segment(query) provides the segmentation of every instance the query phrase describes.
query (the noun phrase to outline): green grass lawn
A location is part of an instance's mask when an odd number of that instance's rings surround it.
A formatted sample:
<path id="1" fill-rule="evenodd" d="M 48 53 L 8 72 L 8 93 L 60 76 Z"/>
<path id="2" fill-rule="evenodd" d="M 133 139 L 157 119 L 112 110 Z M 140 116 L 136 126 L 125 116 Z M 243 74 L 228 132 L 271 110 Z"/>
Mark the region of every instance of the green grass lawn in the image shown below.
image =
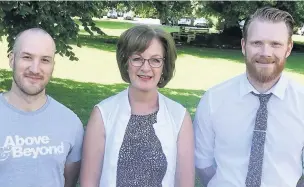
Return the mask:
<path id="1" fill-rule="evenodd" d="M 295 35 L 294 34 L 293 39 L 296 43 L 303 44 L 304 44 L 304 36 L 299 35 Z"/>
<path id="2" fill-rule="evenodd" d="M 75 81 L 67 79 L 53 78 L 50 83 L 47 87 L 47 92 L 53 97 L 64 104 L 71 109 L 81 118 L 82 122 L 86 125 L 88 119 L 91 111 L 94 105 L 98 103 L 102 100 L 115 94 L 127 88 L 128 84 L 117 84 L 107 85 L 95 83 L 88 83 Z M 195 111 L 196 106 L 200 98 L 204 92 L 204 90 L 173 89 L 163 88 L 160 92 L 172 99 L 180 102 L 183 106 L 187 108 L 191 115 L 193 116 Z M 6 91 L 10 89 L 12 78 L 11 80 L 12 75 L 11 71 L 0 69 L 0 92 Z"/>
<path id="3" fill-rule="evenodd" d="M 138 23 L 130 22 L 124 22 L 120 20 L 96 20 L 94 21 L 96 25 L 96 26 L 100 28 L 104 32 L 108 35 L 113 36 L 120 36 L 122 32 L 129 28 L 134 27 L 132 26 L 138 25 Z M 161 28 L 168 32 L 177 32 L 179 29 L 179 27 L 175 26 L 166 26 L 150 24 L 152 25 L 149 25 L 155 28 Z M 85 35 L 89 35 L 86 31 L 81 28 L 80 33 Z M 81 27 L 81 22 L 77 20 L 75 20 L 77 24 L 79 24 Z M 96 32 L 95 34 L 97 34 Z"/>
<path id="4" fill-rule="evenodd" d="M 136 25 L 135 23 L 118 21 L 116 20 L 96 20 L 95 22 L 97 26 L 103 30 L 103 31 L 110 36 L 106 36 L 103 37 L 97 36 L 90 37 L 86 36 L 81 36 L 80 40 L 83 45 L 94 48 L 108 51 L 115 52 L 116 46 L 113 44 L 105 44 L 103 38 L 115 40 L 123 31 Z M 211 49 L 192 47 L 180 47 L 178 51 L 180 55 L 185 54 L 202 58 L 221 59 L 242 63 L 244 62 L 242 54 L 240 50 L 231 50 Z M 288 62 L 286 65 L 286 69 L 289 71 L 304 74 L 304 63 L 302 63 L 302 59 L 304 59 L 304 54 L 295 52 L 288 58 Z M 174 32 L 179 30 L 179 27 L 174 27 L 158 25 L 154 25 L 154 27 L 158 27 L 163 29 L 169 32 Z M 304 45 L 304 36 L 294 35 L 293 39 L 295 43 Z M 89 35 L 83 30 L 80 32 L 84 35 Z"/>
<path id="5" fill-rule="evenodd" d="M 131 22 L 114 21 L 106 20 L 97 20 L 95 21 L 96 25 L 100 28 L 113 29 L 120 29 L 124 30 L 132 27 L 136 25 L 137 25 L 137 23 Z M 167 32 L 171 32 L 178 31 L 179 29 L 179 27 L 175 26 L 170 27 L 172 26 L 155 25 L 151 24 L 150 26 L 157 28 L 161 28 L 167 31 Z"/>

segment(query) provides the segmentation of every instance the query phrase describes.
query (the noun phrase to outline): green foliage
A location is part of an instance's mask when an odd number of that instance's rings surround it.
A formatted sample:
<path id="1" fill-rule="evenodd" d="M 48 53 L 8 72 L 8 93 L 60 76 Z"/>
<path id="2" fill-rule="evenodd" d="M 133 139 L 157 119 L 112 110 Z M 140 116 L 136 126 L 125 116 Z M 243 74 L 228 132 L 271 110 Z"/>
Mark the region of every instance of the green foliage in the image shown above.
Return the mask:
<path id="1" fill-rule="evenodd" d="M 78 39 L 79 25 L 74 22 L 73 18 L 78 17 L 85 31 L 93 35 L 92 31 L 102 35 L 104 34 L 95 24 L 92 19 L 92 17 L 96 16 L 101 8 L 103 7 L 103 2 L 80 2 L 46 1 L 20 1 L 22 2 L 14 1 L 2 1 L 0 4 L 0 36 L 7 36 L 8 46 L 8 51 L 9 53 L 12 49 L 15 37 L 18 33 L 28 28 L 37 27 L 45 29 L 54 39 L 56 43 L 57 51 L 61 56 L 65 55 L 71 60 L 79 60 L 72 51 L 72 47 L 68 45 L 70 41 L 76 41 L 78 46 L 81 46 Z"/>
<path id="2" fill-rule="evenodd" d="M 216 16 L 219 20 L 218 24 L 220 24 L 219 29 L 222 29 L 237 26 L 239 22 L 247 18 L 251 14 L 259 8 L 265 6 L 270 6 L 278 8 L 282 10 L 288 11 L 293 17 L 295 20 L 297 26 L 302 23 L 304 19 L 304 1 L 204 1 L 194 0 L 193 2 L 194 10 L 195 14 L 201 16 Z"/>
<path id="3" fill-rule="evenodd" d="M 192 6 L 191 1 L 135 1 L 133 2 L 126 2 L 125 4 L 130 7 L 134 10 L 136 14 L 140 15 L 142 17 L 158 18 L 160 19 L 162 23 L 168 23 L 168 18 L 171 20 L 176 20 L 184 16 L 192 16 Z"/>
<path id="4" fill-rule="evenodd" d="M 135 13 L 141 17 L 146 18 L 156 18 L 157 16 L 157 11 L 152 1 L 143 1 L 137 2 L 133 1 L 135 2 L 126 2 L 126 5 L 130 7 Z"/>
<path id="5" fill-rule="evenodd" d="M 192 10 L 192 6 L 190 1 L 167 1 L 163 2 L 159 1 L 153 2 L 156 9 L 159 13 L 159 18 L 168 25 L 167 21 L 169 21 L 165 18 L 171 18 L 171 20 L 175 20 L 177 23 L 177 21 L 179 18 L 187 16 L 188 17 L 193 17 Z"/>

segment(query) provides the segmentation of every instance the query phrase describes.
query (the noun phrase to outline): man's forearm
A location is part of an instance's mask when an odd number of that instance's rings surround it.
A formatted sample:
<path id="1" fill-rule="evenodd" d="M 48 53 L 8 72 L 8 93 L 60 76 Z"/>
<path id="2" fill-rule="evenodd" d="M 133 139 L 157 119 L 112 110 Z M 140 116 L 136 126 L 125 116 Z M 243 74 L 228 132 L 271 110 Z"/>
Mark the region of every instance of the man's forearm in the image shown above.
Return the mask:
<path id="1" fill-rule="evenodd" d="M 209 182 L 215 174 L 216 172 L 216 168 L 214 166 L 210 166 L 210 167 L 202 169 L 196 168 L 196 173 L 198 174 L 201 184 L 203 184 L 204 187 L 208 187 L 207 186 Z"/>
<path id="2" fill-rule="evenodd" d="M 78 182 L 78 179 L 79 175 L 74 175 L 73 177 L 67 178 L 66 178 L 64 187 L 76 187 Z"/>
<path id="3" fill-rule="evenodd" d="M 65 165 L 64 175 L 65 179 L 65 183 L 64 187 L 76 187 L 77 184 L 80 171 L 80 161 L 78 162 L 76 162 L 68 164 Z"/>

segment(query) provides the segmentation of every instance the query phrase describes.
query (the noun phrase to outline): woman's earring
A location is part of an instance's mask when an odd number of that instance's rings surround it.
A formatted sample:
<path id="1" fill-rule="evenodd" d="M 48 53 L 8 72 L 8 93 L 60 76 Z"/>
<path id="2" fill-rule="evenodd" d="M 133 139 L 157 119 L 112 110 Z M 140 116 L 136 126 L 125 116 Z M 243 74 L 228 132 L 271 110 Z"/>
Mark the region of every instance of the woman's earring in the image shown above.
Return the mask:
<path id="1" fill-rule="evenodd" d="M 159 83 L 163 83 L 164 81 L 164 77 L 162 76 L 161 75 Z"/>

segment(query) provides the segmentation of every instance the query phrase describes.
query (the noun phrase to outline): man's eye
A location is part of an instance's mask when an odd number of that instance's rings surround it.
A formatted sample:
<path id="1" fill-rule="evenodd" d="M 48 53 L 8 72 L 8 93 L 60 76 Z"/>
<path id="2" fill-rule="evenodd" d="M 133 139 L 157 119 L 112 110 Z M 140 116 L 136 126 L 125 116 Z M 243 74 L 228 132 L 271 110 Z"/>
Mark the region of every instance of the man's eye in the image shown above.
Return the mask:
<path id="1" fill-rule="evenodd" d="M 252 44 L 256 45 L 259 45 L 263 44 L 259 41 L 257 41 Z"/>
<path id="2" fill-rule="evenodd" d="M 41 61 L 45 62 L 49 62 L 49 60 L 48 59 L 44 59 Z"/>
<path id="3" fill-rule="evenodd" d="M 272 43 L 272 45 L 276 47 L 282 46 L 281 45 L 281 44 L 276 42 Z"/>
<path id="4" fill-rule="evenodd" d="M 31 57 L 29 56 L 23 56 L 23 59 L 31 59 Z"/>

